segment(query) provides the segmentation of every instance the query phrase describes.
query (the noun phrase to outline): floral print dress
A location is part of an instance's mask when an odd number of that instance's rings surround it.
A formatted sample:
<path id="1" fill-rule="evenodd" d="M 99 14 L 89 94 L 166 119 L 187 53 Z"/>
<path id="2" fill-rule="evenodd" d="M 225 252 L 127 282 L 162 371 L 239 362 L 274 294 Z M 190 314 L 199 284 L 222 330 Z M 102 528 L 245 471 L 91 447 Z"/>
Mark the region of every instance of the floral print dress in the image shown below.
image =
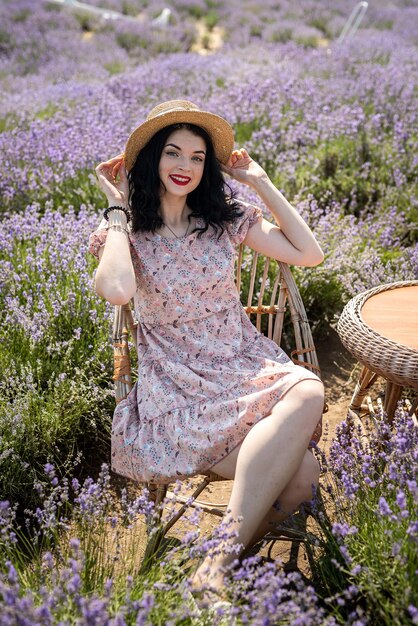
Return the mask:
<path id="1" fill-rule="evenodd" d="M 243 203 L 243 215 L 227 227 L 220 238 L 211 227 L 199 238 L 196 231 L 184 237 L 173 239 L 150 233 L 130 233 L 130 248 L 137 281 L 137 291 L 134 299 L 135 313 L 137 321 L 138 381 L 128 396 L 118 404 L 114 412 L 111 442 L 111 465 L 115 472 L 139 481 L 166 483 L 208 470 L 239 445 L 254 424 L 269 414 L 276 403 L 297 383 L 306 379 L 320 380 L 315 375 L 303 367 L 294 364 L 276 343 L 259 333 L 245 313 L 236 288 L 234 267 L 236 248 L 244 239 L 248 231 L 262 216 L 261 209 Z M 107 232 L 104 220 L 98 230 L 90 235 L 89 251 L 97 257 L 99 248 L 105 243 Z"/>

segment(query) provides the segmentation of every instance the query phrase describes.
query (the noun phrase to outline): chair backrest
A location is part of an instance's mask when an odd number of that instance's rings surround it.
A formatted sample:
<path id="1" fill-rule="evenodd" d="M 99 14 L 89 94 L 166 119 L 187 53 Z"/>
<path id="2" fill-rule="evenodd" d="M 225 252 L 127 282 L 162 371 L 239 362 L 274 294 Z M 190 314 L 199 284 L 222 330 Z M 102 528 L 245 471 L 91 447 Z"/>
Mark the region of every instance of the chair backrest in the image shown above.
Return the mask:
<path id="1" fill-rule="evenodd" d="M 257 329 L 265 334 L 288 352 L 293 362 L 308 368 L 320 376 L 320 371 L 315 347 L 305 309 L 293 276 L 288 265 L 263 256 L 249 248 L 241 245 L 238 252 L 236 267 L 236 284 L 244 308 Z M 136 323 L 133 317 L 130 303 L 122 306 L 115 306 L 113 335 L 115 395 L 117 404 L 127 396 L 132 387 L 131 363 L 129 353 L 129 333 L 134 339 L 136 335 Z M 284 335 L 286 335 L 287 350 L 283 343 Z"/>

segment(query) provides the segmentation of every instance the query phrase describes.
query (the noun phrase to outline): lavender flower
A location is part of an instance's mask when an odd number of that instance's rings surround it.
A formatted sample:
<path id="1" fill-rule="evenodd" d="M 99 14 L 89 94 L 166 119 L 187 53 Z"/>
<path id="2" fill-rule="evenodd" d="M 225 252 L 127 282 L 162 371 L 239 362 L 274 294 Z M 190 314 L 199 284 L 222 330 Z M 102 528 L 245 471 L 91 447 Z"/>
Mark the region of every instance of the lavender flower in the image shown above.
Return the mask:
<path id="1" fill-rule="evenodd" d="M 0 223 L 0 289 L 2 362 L 9 364 L 0 381 L 0 613 L 3 624 L 81 625 L 172 624 L 194 620 L 178 581 L 185 575 L 185 562 L 218 551 L 229 536 L 225 524 L 210 537 L 201 537 L 199 511 L 190 512 L 179 546 L 154 564 L 147 579 L 138 571 L 145 521 L 155 520 L 153 532 L 158 533 L 158 513 L 145 490 L 131 498 L 125 489 L 116 505 L 107 466 L 96 479 L 59 478 L 73 470 L 73 451 L 80 442 L 107 456 L 112 397 L 109 348 L 112 308 L 101 301 L 92 291 L 93 260 L 86 255 L 87 236 L 98 224 L 103 197 L 95 181 L 94 164 L 122 150 L 127 136 L 155 103 L 179 95 L 231 120 L 238 145 L 245 145 L 309 223 L 326 253 L 321 268 L 294 270 L 310 317 L 331 321 L 351 296 L 377 284 L 418 277 L 418 243 L 414 228 L 418 206 L 414 184 L 417 164 L 416 117 L 416 8 L 404 2 L 391 6 L 371 5 L 355 38 L 341 46 L 335 41 L 347 18 L 347 2 L 296 2 L 267 0 L 254 9 L 253 3 L 174 0 L 137 3 L 120 0 L 91 0 L 89 4 L 126 14 L 115 22 L 48 3 L 19 0 L 1 5 L 0 53 L 2 58 L 0 121 L 2 219 Z M 318 500 L 314 510 L 321 520 L 316 539 L 306 545 L 326 572 L 325 560 L 331 569 L 323 590 L 302 578 L 255 558 L 235 563 L 228 589 L 237 621 L 246 624 L 366 624 L 385 611 L 384 619 L 418 622 L 410 575 L 416 571 L 417 433 L 410 419 L 400 409 L 392 430 L 382 422 L 368 446 L 348 424 L 342 424 L 327 459 L 322 459 L 326 498 L 334 498 L 332 523 Z M 26 570 L 19 553 L 17 510 L 32 541 L 33 562 Z M 154 27 L 153 20 L 167 5 L 172 11 L 168 28 Z M 208 28 L 199 55 L 195 23 L 197 17 Z M 260 202 L 252 190 L 235 184 L 244 200 Z M 221 37 L 222 51 L 211 54 L 212 35 Z M 175 500 L 166 503 L 166 516 L 176 504 Z M 19 498 L 28 510 L 18 509 Z"/>

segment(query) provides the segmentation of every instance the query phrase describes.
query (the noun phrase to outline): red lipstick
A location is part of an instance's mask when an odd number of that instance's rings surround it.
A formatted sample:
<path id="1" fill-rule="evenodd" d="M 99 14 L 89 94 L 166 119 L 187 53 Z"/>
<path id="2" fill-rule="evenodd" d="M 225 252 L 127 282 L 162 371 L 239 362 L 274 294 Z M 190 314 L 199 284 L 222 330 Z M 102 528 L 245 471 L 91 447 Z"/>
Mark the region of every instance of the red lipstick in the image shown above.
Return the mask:
<path id="1" fill-rule="evenodd" d="M 176 184 L 180 186 L 184 186 L 188 184 L 191 180 L 191 178 L 184 176 L 178 175 L 169 175 L 170 179 Z"/>

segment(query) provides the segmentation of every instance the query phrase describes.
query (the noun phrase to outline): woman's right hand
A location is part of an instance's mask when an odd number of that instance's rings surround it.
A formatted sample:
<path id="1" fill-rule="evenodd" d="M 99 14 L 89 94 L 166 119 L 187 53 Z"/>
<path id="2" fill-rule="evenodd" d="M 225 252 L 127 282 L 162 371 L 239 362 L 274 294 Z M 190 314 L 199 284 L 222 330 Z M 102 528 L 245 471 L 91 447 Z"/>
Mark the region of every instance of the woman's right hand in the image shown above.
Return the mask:
<path id="1" fill-rule="evenodd" d="M 122 153 L 107 161 L 100 163 L 95 170 L 100 187 L 105 194 L 110 205 L 118 204 L 128 208 L 129 192 L 129 186 L 124 161 L 124 154 Z"/>

